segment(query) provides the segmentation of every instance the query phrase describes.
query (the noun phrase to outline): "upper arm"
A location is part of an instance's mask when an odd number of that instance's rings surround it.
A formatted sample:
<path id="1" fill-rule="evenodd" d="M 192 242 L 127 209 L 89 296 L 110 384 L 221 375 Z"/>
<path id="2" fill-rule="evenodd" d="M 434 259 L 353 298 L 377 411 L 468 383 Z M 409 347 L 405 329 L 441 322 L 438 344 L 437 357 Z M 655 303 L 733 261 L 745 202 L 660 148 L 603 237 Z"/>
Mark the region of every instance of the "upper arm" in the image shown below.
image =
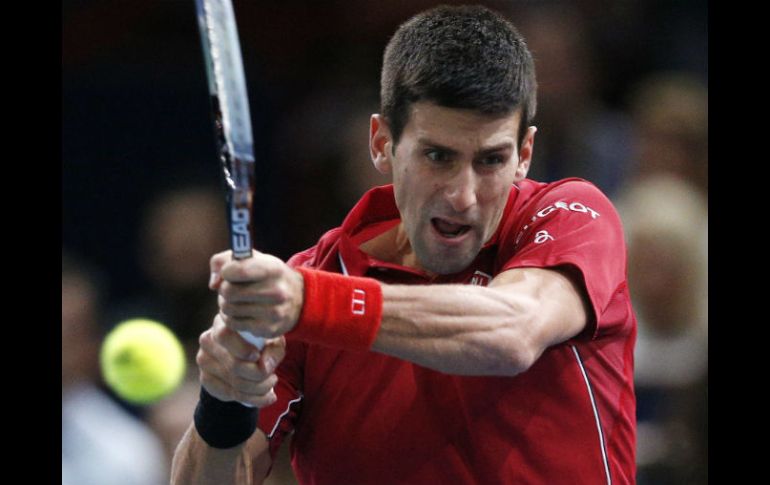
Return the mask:
<path id="1" fill-rule="evenodd" d="M 574 337 L 582 332 L 591 318 L 591 312 L 584 289 L 573 273 L 568 267 L 546 268 L 527 267 L 507 270 L 496 276 L 490 284 L 490 288 L 497 290 L 504 297 L 516 298 L 519 303 L 524 302 L 523 308 L 530 314 L 526 328 L 526 345 L 534 361 L 545 349 Z"/>
<path id="2" fill-rule="evenodd" d="M 626 251 L 622 223 L 611 201 L 596 187 L 584 181 L 570 180 L 557 185 L 543 196 L 528 203 L 522 210 L 523 214 L 520 220 L 526 223 L 522 226 L 512 225 L 505 235 L 505 242 L 498 263 L 501 271 L 499 276 L 508 279 L 504 275 L 510 271 L 540 268 L 560 273 L 564 277 L 570 279 L 573 287 L 584 301 L 586 320 L 583 331 L 571 336 L 591 340 L 625 329 L 625 319 L 611 313 L 612 303 L 626 284 Z"/>

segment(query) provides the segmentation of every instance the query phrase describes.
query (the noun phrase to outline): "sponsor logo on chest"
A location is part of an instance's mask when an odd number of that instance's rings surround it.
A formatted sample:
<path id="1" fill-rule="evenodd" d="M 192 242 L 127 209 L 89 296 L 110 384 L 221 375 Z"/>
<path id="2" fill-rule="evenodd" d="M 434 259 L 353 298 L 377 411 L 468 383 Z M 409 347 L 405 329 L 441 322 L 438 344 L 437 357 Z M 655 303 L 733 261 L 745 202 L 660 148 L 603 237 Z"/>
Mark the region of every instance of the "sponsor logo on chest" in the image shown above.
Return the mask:
<path id="1" fill-rule="evenodd" d="M 582 203 L 577 201 L 572 202 L 558 201 L 539 210 L 533 215 L 528 223 L 521 228 L 515 239 L 515 244 L 518 245 L 525 232 L 538 220 L 544 218 L 557 211 L 576 212 L 589 214 L 592 219 L 597 219 L 601 214 Z M 536 234 L 536 243 L 541 244 L 549 240 L 554 240 L 554 237 L 546 231 L 541 231 Z"/>

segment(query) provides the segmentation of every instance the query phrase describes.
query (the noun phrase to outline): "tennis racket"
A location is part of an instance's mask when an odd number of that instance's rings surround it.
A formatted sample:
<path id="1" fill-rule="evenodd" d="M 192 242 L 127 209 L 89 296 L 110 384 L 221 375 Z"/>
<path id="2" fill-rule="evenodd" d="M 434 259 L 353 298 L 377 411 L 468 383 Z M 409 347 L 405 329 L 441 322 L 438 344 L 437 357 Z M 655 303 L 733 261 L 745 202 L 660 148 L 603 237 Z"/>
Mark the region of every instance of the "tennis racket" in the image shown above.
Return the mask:
<path id="1" fill-rule="evenodd" d="M 231 0 L 195 0 L 198 20 L 206 68 L 218 153 L 220 159 L 226 196 L 231 248 L 235 259 L 244 259 L 252 256 L 252 208 L 254 184 L 254 167 L 255 163 L 249 105 L 238 33 Z M 243 338 L 261 350 L 264 346 L 264 339 L 247 332 L 239 332 Z"/>

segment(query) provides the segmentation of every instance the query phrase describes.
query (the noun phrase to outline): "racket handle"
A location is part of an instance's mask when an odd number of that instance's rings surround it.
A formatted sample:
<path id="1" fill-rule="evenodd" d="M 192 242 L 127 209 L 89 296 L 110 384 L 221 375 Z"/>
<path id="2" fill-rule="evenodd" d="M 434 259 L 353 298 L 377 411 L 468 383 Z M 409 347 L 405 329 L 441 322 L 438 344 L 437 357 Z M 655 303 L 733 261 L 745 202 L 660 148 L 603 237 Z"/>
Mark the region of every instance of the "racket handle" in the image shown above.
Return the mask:
<path id="1" fill-rule="evenodd" d="M 239 334 L 247 341 L 261 351 L 264 347 L 264 338 L 254 336 L 254 335 L 247 331 L 239 331 Z"/>
<path id="2" fill-rule="evenodd" d="M 237 225 L 232 222 L 238 220 L 238 214 L 242 213 L 240 221 L 250 221 L 250 206 L 240 211 L 231 206 L 231 234 L 233 258 L 237 260 L 247 259 L 252 257 L 252 249 L 250 235 L 250 231 L 248 230 L 240 236 L 248 236 L 248 243 L 245 247 L 239 244 L 240 239 L 237 237 L 238 233 L 234 228 Z M 264 347 L 264 338 L 257 337 L 247 331 L 239 331 L 239 334 L 247 341 L 261 351 Z M 231 205 L 234 199 L 230 200 Z"/>

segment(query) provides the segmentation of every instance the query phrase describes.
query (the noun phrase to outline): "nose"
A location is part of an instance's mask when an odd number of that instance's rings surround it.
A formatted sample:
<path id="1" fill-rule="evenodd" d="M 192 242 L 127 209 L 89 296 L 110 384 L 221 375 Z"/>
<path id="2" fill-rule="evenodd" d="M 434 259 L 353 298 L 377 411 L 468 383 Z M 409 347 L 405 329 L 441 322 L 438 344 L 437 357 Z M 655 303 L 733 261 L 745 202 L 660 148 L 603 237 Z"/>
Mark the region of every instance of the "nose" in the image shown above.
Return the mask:
<path id="1" fill-rule="evenodd" d="M 475 205 L 477 202 L 477 180 L 476 175 L 472 167 L 462 167 L 462 169 L 458 170 L 448 182 L 445 191 L 445 195 L 451 206 L 457 212 L 464 212 Z"/>

